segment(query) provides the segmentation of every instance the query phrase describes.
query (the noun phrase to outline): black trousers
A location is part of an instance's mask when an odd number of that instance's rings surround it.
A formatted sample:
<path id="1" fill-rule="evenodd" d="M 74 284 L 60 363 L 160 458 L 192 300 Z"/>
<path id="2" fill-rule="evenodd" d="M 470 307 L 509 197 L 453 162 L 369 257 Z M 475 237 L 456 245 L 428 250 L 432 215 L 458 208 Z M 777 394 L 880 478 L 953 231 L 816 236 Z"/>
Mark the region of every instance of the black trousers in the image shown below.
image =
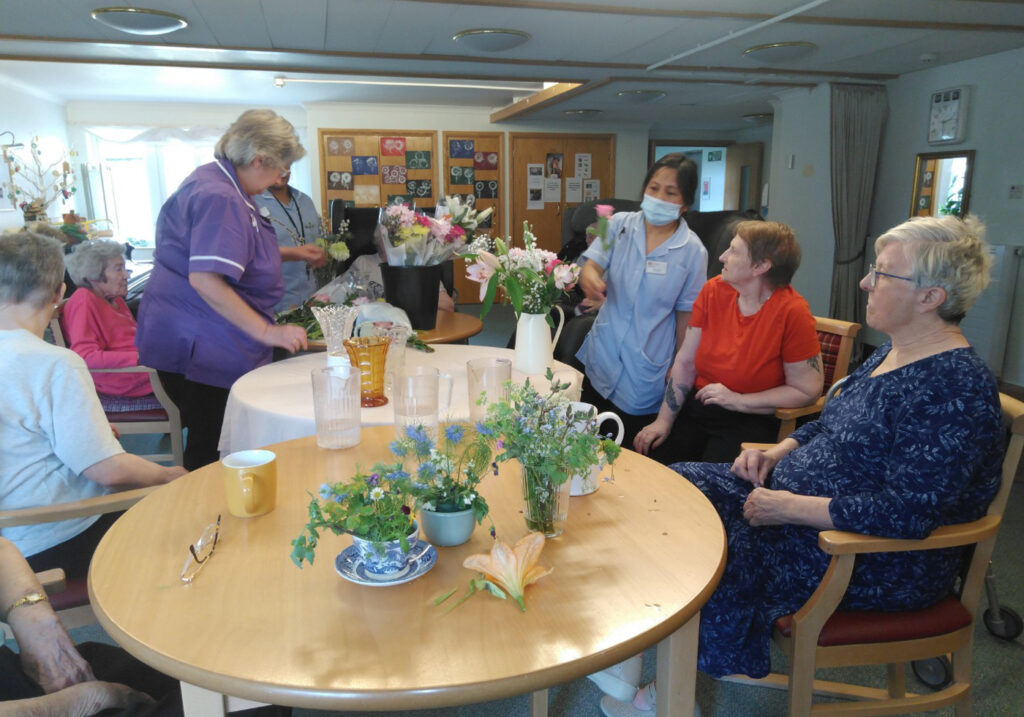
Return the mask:
<path id="1" fill-rule="evenodd" d="M 771 414 L 752 414 L 733 411 L 718 406 L 702 404 L 691 391 L 678 415 L 671 434 L 665 443 L 670 445 L 668 452 L 669 463 L 682 461 L 733 462 L 740 452 L 741 442 L 773 443 L 777 441 L 780 422 Z"/>
<path id="2" fill-rule="evenodd" d="M 168 395 L 179 409 L 183 426 L 187 431 L 184 454 L 184 467 L 190 471 L 219 460 L 218 445 L 229 389 L 203 384 L 186 379 L 182 374 L 158 371 L 160 379 Z"/>

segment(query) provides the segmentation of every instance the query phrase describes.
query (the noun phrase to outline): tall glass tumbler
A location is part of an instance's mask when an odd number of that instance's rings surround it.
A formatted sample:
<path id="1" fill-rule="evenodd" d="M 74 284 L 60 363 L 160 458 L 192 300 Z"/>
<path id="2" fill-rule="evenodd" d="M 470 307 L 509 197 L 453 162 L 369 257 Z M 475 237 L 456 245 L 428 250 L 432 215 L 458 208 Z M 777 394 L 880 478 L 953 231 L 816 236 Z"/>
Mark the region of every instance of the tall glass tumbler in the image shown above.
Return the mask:
<path id="1" fill-rule="evenodd" d="M 395 375 L 393 393 L 396 437 L 405 438 L 408 427 L 418 427 L 423 429 L 433 442 L 438 442 L 438 427 L 441 416 L 447 414 L 450 404 L 452 389 L 452 378 L 450 374 L 440 373 L 436 368 L 420 366 L 406 368 Z"/>
<path id="2" fill-rule="evenodd" d="M 467 361 L 467 374 L 469 413 L 471 424 L 475 424 L 485 418 L 488 404 L 495 401 L 500 400 L 506 396 L 507 388 L 506 384 L 511 380 L 512 364 L 511 359 L 495 358 L 478 358 Z"/>
<path id="3" fill-rule="evenodd" d="M 388 404 L 388 400 L 384 393 L 384 383 L 387 352 L 390 341 L 386 337 L 370 336 L 345 339 L 344 344 L 351 360 L 352 366 L 361 372 L 361 406 L 366 407 L 375 407 Z"/>
<path id="4" fill-rule="evenodd" d="M 361 378 L 359 370 L 346 365 L 337 365 L 312 370 L 311 375 L 312 380 L 317 442 L 318 446 L 329 449 L 338 449 L 356 446 L 361 440 Z"/>

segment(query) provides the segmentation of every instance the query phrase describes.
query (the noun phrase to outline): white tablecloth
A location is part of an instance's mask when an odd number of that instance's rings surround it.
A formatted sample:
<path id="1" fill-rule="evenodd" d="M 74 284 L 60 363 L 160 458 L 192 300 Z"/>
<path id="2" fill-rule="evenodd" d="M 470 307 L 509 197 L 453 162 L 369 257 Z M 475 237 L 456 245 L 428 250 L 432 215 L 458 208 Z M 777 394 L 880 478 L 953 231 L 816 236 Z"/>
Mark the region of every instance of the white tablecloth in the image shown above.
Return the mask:
<path id="1" fill-rule="evenodd" d="M 222 456 L 235 451 L 261 447 L 269 444 L 315 434 L 311 376 L 311 369 L 326 366 L 326 352 L 303 355 L 267 365 L 250 372 L 238 379 L 231 388 L 218 447 Z M 447 420 L 468 422 L 469 410 L 466 363 L 470 359 L 485 357 L 500 357 L 512 359 L 514 352 L 510 349 L 482 346 L 443 344 L 434 346 L 435 353 L 406 350 L 406 366 L 421 365 L 435 367 L 453 377 L 452 401 Z M 568 393 L 574 400 L 578 400 L 583 375 L 565 363 L 553 362 L 552 368 L 557 380 L 572 383 Z M 394 419 L 393 408 L 390 402 L 385 406 L 361 409 L 361 419 L 364 426 L 393 424 Z M 527 376 L 513 369 L 512 380 L 521 384 Z M 549 384 L 543 376 L 530 376 L 531 381 L 545 387 Z"/>

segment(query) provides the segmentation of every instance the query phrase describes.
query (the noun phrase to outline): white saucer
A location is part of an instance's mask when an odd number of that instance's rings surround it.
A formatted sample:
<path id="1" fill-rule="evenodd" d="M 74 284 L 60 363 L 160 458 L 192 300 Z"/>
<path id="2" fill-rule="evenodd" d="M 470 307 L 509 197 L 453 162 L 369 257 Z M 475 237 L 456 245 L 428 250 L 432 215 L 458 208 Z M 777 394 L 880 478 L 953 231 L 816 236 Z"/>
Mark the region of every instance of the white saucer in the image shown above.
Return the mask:
<path id="1" fill-rule="evenodd" d="M 410 546 L 410 553 L 417 556 L 407 564 L 403 570 L 386 576 L 377 576 L 366 571 L 354 545 L 348 547 L 337 556 L 335 562 L 335 569 L 341 577 L 357 584 L 371 586 L 389 586 L 402 584 L 412 581 L 426 573 L 436 564 L 438 555 L 436 549 L 431 545 L 421 540 L 416 540 Z"/>

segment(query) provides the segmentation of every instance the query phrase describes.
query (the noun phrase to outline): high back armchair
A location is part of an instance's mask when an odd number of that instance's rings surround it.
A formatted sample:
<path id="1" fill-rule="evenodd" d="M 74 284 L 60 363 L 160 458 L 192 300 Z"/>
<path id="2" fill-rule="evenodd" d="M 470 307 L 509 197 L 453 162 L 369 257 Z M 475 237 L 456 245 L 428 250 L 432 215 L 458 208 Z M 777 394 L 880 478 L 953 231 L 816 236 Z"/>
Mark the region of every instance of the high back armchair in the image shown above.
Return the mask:
<path id="1" fill-rule="evenodd" d="M 1011 487 L 1024 449 L 1024 402 L 1000 394 L 1004 424 L 1011 432 L 1003 462 L 1000 488 L 984 517 L 969 523 L 939 527 L 923 540 L 910 540 L 875 537 L 834 530 L 820 531 L 818 545 L 833 558 L 820 584 L 799 611 L 776 620 L 772 636 L 790 658 L 790 675 L 772 674 L 759 680 L 736 676 L 724 679 L 789 690 L 789 716 L 906 714 L 954 704 L 957 717 L 970 716 L 971 660 L 976 617 L 985 575 Z M 960 591 L 926 609 L 893 612 L 837 610 L 849 584 L 857 554 L 934 549 L 974 545 L 970 561 L 963 575 Z M 904 663 L 937 658 L 951 654 L 953 678 L 949 685 L 932 694 L 914 694 L 906 692 Z M 886 690 L 814 679 L 816 668 L 887 664 L 888 685 Z M 812 703 L 815 694 L 859 700 L 864 703 Z"/>
<path id="2" fill-rule="evenodd" d="M 151 460 L 162 462 L 171 461 L 175 465 L 183 465 L 183 442 L 182 425 L 178 408 L 166 393 L 155 370 L 144 365 L 111 369 L 91 369 L 97 373 L 147 373 L 153 393 L 162 408 L 157 409 L 106 413 L 107 418 L 113 428 L 121 434 L 165 434 L 169 436 L 171 453 L 139 454 Z M 50 323 L 50 328 L 55 344 L 64 348 L 68 347 L 62 324 L 62 304 L 55 313 Z"/>
<path id="3" fill-rule="evenodd" d="M 854 341 L 861 328 L 861 324 L 823 317 L 815 317 L 817 334 L 821 348 L 822 365 L 824 376 L 823 394 L 815 402 L 803 407 L 776 409 L 775 415 L 780 421 L 780 429 L 778 437 L 780 441 L 794 431 L 799 418 L 820 413 L 825 403 L 825 397 L 834 383 L 847 375 Z"/>

